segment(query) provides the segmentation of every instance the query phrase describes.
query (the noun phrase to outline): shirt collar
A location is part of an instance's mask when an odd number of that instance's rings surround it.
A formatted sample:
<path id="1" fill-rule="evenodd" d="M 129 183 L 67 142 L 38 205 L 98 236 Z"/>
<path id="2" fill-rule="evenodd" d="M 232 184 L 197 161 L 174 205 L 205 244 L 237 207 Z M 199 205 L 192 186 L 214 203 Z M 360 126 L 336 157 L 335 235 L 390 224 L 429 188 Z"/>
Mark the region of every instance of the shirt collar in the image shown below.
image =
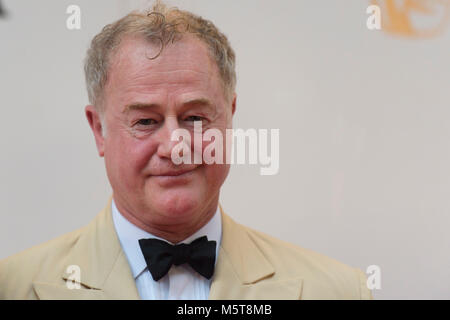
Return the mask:
<path id="1" fill-rule="evenodd" d="M 127 220 L 118 210 L 113 199 L 112 202 L 112 215 L 115 228 L 120 242 L 128 261 L 134 278 L 136 279 L 147 267 L 147 265 L 138 242 L 139 239 L 146 238 L 154 238 L 167 241 L 152 234 L 136 226 Z M 221 241 L 222 229 L 222 224 L 219 206 L 212 218 L 201 228 L 196 232 L 181 242 L 184 243 L 189 243 L 199 237 L 207 235 L 208 240 L 216 241 L 216 262 Z"/>

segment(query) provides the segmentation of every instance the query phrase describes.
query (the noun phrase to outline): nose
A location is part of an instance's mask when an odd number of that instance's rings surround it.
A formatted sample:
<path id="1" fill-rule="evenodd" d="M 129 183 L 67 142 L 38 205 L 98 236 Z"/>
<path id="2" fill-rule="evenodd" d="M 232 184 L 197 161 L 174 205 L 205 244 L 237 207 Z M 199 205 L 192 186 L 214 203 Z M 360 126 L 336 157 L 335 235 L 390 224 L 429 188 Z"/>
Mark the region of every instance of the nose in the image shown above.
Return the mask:
<path id="1" fill-rule="evenodd" d="M 180 141 L 174 140 L 176 141 L 171 141 L 172 133 L 176 130 L 180 130 L 177 117 L 175 116 L 168 116 L 165 120 L 163 125 L 160 129 L 158 138 L 159 142 L 157 150 L 157 154 L 160 158 L 167 159 L 171 160 L 172 150 Z"/>

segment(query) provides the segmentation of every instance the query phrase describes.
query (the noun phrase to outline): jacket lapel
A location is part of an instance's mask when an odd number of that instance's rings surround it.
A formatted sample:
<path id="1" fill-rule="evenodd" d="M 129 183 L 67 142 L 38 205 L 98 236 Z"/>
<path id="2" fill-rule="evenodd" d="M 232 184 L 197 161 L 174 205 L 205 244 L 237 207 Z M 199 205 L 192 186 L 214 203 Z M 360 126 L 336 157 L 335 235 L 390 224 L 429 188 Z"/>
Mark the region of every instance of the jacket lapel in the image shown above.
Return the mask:
<path id="1" fill-rule="evenodd" d="M 227 215 L 223 211 L 220 206 L 222 217 L 222 235 L 221 246 L 217 263 L 211 286 L 209 299 L 253 299 L 257 300 L 264 299 L 270 300 L 275 299 L 300 299 L 303 280 L 298 278 L 290 279 L 285 279 L 278 277 L 274 277 L 276 272 L 273 266 L 266 258 L 261 251 L 250 237 L 244 227 L 236 223 Z"/>
<path id="2" fill-rule="evenodd" d="M 69 265 L 79 266 L 80 270 L 80 289 L 69 289 L 66 285 L 37 282 L 33 284 L 37 295 L 42 299 L 140 299 L 128 262 L 119 242 L 112 220 L 111 207 L 112 196 L 107 205 L 100 213 L 86 228 L 72 248 L 71 253 L 65 262 L 65 271 Z M 70 279 L 70 275 L 65 272 L 60 276 L 64 282 Z"/>

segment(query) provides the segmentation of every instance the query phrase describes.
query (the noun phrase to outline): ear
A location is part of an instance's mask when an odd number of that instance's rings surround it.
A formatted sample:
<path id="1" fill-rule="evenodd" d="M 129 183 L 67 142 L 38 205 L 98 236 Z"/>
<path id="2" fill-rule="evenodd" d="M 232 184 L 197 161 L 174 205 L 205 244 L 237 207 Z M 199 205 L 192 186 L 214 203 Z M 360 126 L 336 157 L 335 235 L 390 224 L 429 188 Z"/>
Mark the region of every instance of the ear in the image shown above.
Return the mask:
<path id="1" fill-rule="evenodd" d="M 85 114 L 92 130 L 94 135 L 97 148 L 100 157 L 104 157 L 104 140 L 102 124 L 101 122 L 99 113 L 96 110 L 93 105 L 87 105 L 85 108 Z"/>
<path id="2" fill-rule="evenodd" d="M 235 92 L 233 97 L 232 104 L 232 115 L 234 115 L 236 108 L 236 102 L 237 96 Z"/>

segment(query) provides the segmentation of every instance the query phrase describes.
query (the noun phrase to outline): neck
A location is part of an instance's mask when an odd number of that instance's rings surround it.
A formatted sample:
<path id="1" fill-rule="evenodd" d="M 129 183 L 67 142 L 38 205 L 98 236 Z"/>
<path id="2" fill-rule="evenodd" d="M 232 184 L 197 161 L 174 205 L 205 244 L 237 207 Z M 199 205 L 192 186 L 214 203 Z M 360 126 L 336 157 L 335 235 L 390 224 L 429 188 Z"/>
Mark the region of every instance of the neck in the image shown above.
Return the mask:
<path id="1" fill-rule="evenodd" d="M 136 214 L 130 210 L 126 210 L 126 206 L 122 206 L 121 202 L 114 198 L 116 206 L 122 216 L 139 228 L 158 237 L 175 244 L 180 242 L 187 238 L 196 232 L 209 222 L 216 212 L 218 204 L 218 195 L 211 204 L 201 209 L 201 213 L 195 213 L 191 215 L 192 219 L 168 223 L 166 218 L 164 222 L 154 218 L 158 215 L 149 213 L 141 214 Z"/>

